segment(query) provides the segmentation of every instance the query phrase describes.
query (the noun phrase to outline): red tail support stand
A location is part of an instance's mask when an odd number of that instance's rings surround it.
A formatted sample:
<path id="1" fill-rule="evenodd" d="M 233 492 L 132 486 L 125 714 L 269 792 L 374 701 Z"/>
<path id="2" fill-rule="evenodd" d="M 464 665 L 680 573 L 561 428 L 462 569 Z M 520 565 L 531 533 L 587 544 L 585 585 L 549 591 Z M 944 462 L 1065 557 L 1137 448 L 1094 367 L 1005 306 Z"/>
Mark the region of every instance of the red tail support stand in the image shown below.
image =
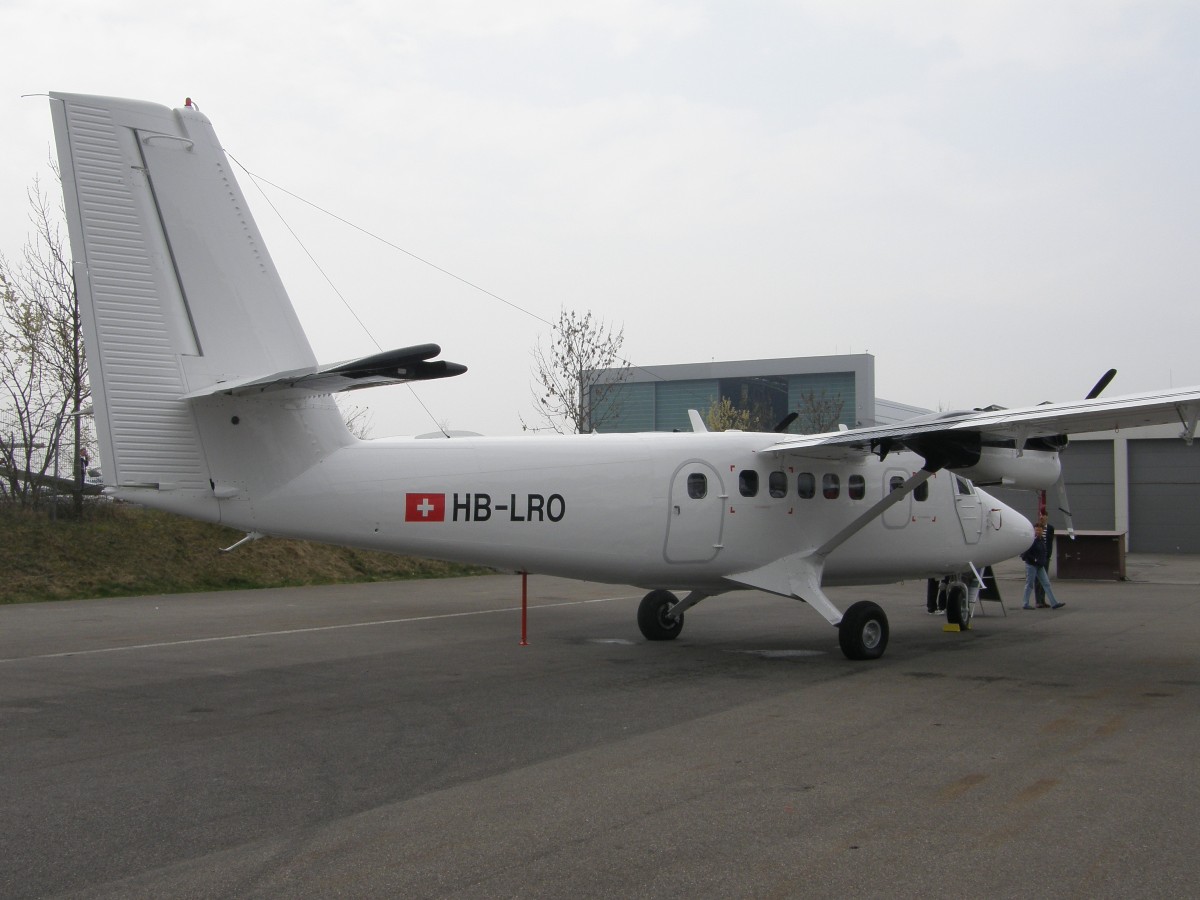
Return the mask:
<path id="1" fill-rule="evenodd" d="M 527 635 L 527 572 L 521 571 L 522 581 L 521 627 L 521 637 L 520 646 L 528 646 Z"/>

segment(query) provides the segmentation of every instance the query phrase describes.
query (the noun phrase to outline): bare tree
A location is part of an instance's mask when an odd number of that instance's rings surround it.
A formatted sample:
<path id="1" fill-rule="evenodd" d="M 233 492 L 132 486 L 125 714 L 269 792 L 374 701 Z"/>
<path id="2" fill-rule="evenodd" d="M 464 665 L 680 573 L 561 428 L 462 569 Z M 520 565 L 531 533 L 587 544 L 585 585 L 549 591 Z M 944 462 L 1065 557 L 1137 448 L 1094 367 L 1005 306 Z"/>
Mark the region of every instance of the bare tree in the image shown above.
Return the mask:
<path id="1" fill-rule="evenodd" d="M 75 510 L 81 509 L 85 474 L 83 459 L 89 436 L 81 415 L 90 391 L 80 315 L 71 265 L 62 235 L 61 209 L 52 209 L 36 178 L 28 193 L 33 234 L 27 239 L 20 262 L 14 266 L 0 253 L 0 376 L 3 380 L 3 392 L 0 396 L 0 448 L 9 495 L 25 505 L 37 503 L 39 485 L 52 470 L 73 474 Z M 66 443 L 70 461 L 63 459 L 63 433 L 70 431 L 73 438 Z"/>
<path id="2" fill-rule="evenodd" d="M 823 389 L 819 394 L 811 389 L 800 396 L 799 415 L 795 424 L 795 430 L 801 434 L 813 434 L 824 433 L 836 429 L 841 418 L 845 402 L 843 397 L 829 397 Z"/>
<path id="3" fill-rule="evenodd" d="M 560 433 L 587 433 L 598 430 L 619 415 L 618 389 L 628 378 L 632 368 L 619 357 L 624 338 L 623 328 L 615 330 L 588 311 L 583 314 L 563 309 L 560 313 L 548 350 L 538 341 L 533 351 L 536 385 L 533 391 L 536 406 L 547 426 Z M 522 426 L 528 430 L 530 426 L 522 419 Z"/>
<path id="4" fill-rule="evenodd" d="M 54 408 L 53 400 L 45 390 L 44 368 L 35 348 L 40 321 L 35 312 L 11 287 L 0 268 L 0 381 L 4 390 L 0 402 L 0 461 L 6 486 L 5 499 L 23 506 L 35 504 L 39 494 L 36 476 L 44 476 L 51 457 L 45 450 L 63 410 Z"/>
<path id="5" fill-rule="evenodd" d="M 351 435 L 361 440 L 369 439 L 374 428 L 374 417 L 370 408 L 358 405 L 342 399 L 341 395 L 335 395 L 335 402 Z"/>

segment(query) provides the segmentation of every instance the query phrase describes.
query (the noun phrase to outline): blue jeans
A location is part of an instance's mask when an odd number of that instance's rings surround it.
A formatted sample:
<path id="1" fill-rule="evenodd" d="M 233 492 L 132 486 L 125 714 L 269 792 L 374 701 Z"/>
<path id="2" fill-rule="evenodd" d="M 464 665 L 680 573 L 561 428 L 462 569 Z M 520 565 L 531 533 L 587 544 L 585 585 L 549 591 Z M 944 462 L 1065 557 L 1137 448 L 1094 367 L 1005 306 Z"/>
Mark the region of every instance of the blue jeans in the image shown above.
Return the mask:
<path id="1" fill-rule="evenodd" d="M 1044 590 L 1051 606 L 1059 605 L 1050 585 L 1049 579 L 1045 568 L 1026 564 L 1026 580 L 1022 606 L 1029 607 L 1030 594 L 1034 591 L 1035 582 L 1040 583 Z"/>

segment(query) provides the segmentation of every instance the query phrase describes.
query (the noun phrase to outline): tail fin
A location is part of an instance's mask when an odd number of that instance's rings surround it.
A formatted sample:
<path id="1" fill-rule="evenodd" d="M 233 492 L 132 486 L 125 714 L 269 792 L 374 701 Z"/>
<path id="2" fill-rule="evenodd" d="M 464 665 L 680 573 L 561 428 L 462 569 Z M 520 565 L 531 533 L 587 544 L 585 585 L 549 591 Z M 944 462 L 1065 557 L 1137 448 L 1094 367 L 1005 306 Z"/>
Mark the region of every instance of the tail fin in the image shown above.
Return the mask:
<path id="1" fill-rule="evenodd" d="M 140 501 L 201 518 L 246 525 L 246 502 L 254 489 L 268 488 L 351 440 L 330 398 L 237 397 L 219 393 L 222 383 L 244 383 L 272 373 L 314 372 L 316 360 L 208 119 L 192 106 L 174 110 L 149 103 L 52 92 L 51 101 L 79 299 L 84 325 L 105 483 Z"/>

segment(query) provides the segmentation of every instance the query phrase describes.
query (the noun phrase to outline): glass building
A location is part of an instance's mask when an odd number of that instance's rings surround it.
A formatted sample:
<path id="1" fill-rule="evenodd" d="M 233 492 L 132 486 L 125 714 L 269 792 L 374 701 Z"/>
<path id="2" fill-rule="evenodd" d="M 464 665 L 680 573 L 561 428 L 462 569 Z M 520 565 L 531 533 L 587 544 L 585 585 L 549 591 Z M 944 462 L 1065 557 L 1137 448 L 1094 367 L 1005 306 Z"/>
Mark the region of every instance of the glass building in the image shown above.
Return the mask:
<path id="1" fill-rule="evenodd" d="M 755 428 L 770 430 L 792 412 L 800 414 L 787 430 L 793 433 L 812 433 L 875 423 L 874 357 L 868 353 L 828 356 L 699 363 L 633 368 L 619 383 L 620 370 L 605 370 L 599 373 L 588 398 L 593 426 L 600 432 L 691 431 L 688 409 L 697 409 L 703 418 L 722 400 L 751 413 Z"/>

